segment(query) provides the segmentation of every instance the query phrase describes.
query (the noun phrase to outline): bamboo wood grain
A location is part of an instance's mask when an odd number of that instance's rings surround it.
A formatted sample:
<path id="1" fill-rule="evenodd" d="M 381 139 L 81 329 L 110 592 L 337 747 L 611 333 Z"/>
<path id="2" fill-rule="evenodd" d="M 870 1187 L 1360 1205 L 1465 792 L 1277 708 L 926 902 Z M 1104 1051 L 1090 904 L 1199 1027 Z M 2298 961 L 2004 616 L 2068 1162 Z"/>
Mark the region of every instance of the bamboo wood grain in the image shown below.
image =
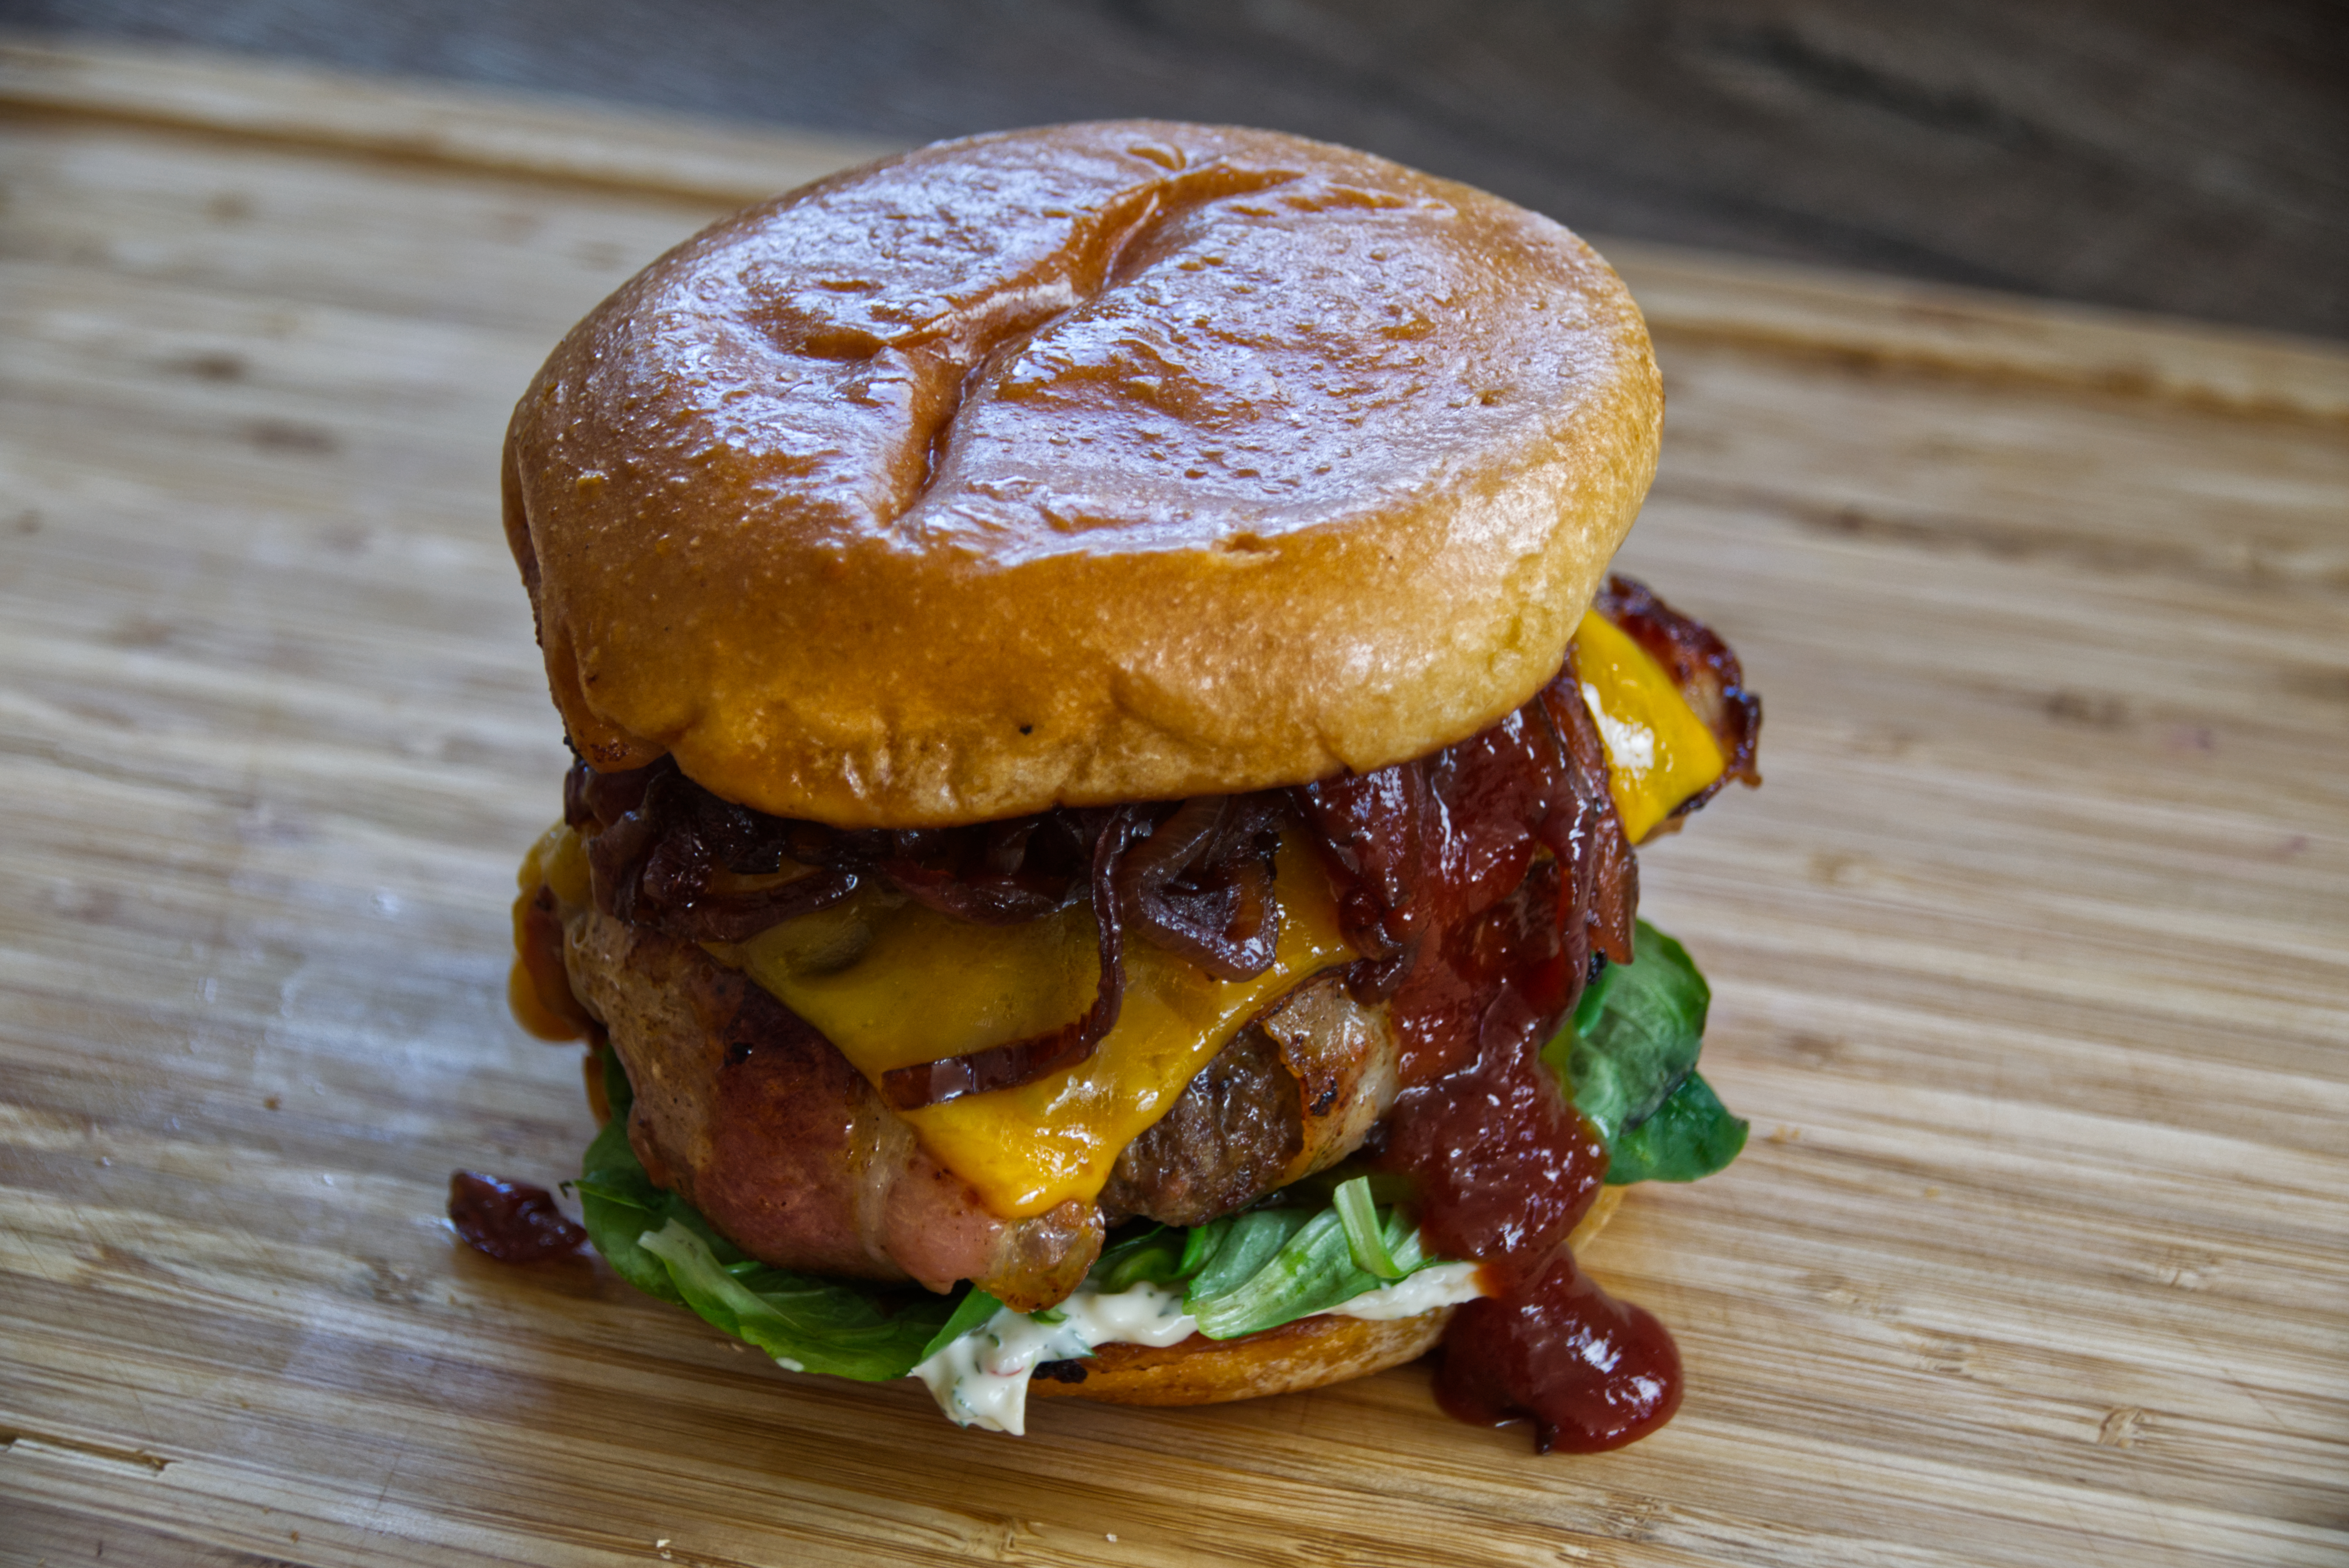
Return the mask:
<path id="1" fill-rule="evenodd" d="M 507 407 L 553 339 L 608 287 L 721 209 L 852 156 L 850 148 L 157 56 L 25 47 L 0 62 L 0 1562 L 118 1563 L 2324 1563 L 2349 1553 L 2349 356 L 2336 349 L 1638 247 L 1610 247 L 1654 318 L 1671 400 L 1663 472 L 1625 562 L 1732 638 L 1768 703 L 1764 790 L 1731 796 L 1643 858 L 1646 910 L 1699 955 L 1716 991 L 1706 1071 L 1756 1136 L 1723 1178 L 1636 1192 L 1594 1254 L 1596 1272 L 1675 1327 L 1690 1368 L 1688 1405 L 1663 1435 L 1617 1456 L 1536 1460 L 1523 1438 L 1445 1422 L 1416 1367 L 1309 1397 L 1154 1414 L 1054 1402 L 1024 1443 L 944 1427 L 920 1391 L 792 1377 L 621 1285 L 592 1259 L 513 1271 L 453 1246 L 438 1216 L 451 1168 L 562 1178 L 589 1130 L 573 1054 L 522 1037 L 501 1005 L 512 861 L 555 810 L 562 748 L 495 515 L 494 457 Z"/>

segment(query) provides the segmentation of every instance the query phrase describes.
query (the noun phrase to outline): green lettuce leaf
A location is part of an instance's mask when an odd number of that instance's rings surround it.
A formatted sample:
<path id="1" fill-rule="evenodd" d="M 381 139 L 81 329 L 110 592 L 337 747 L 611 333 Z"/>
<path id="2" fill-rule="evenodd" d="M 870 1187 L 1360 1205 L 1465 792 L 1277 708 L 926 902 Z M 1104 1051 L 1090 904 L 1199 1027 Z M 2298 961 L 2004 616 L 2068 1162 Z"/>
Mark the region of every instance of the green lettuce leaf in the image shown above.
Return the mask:
<path id="1" fill-rule="evenodd" d="M 1545 1047 L 1545 1057 L 1571 1086 L 1576 1106 L 1610 1146 L 1621 1132 L 1650 1118 L 1697 1064 L 1710 997 L 1708 986 L 1680 944 L 1642 921 L 1636 923 L 1631 965 L 1609 966 L 1587 991 L 1572 1024 Z"/>
<path id="2" fill-rule="evenodd" d="M 1635 924 L 1632 964 L 1608 966 L 1585 991 L 1572 1019 L 1544 1049 L 1544 1058 L 1569 1084 L 1576 1105 L 1609 1148 L 1609 1184 L 1649 1180 L 1692 1181 L 1724 1167 L 1743 1149 L 1748 1124 L 1729 1115 L 1709 1086 L 1695 1075 L 1710 1000 L 1709 986 L 1679 943 L 1643 921 Z"/>
<path id="3" fill-rule="evenodd" d="M 1367 1180 L 1340 1185 L 1335 1191 L 1333 1208 L 1343 1228 L 1350 1258 L 1357 1269 L 1391 1282 L 1404 1277 L 1403 1264 L 1392 1254 Z"/>
<path id="4" fill-rule="evenodd" d="M 1729 1164 L 1745 1146 L 1749 1123 L 1731 1115 L 1702 1076 L 1692 1071 L 1651 1117 L 1622 1135 L 1612 1144 L 1608 1182 L 1619 1184 L 1643 1181 L 1691 1181 L 1715 1172 Z"/>
<path id="5" fill-rule="evenodd" d="M 1183 1263 L 1191 1232 L 1151 1224 L 1108 1245 L 1089 1274 L 1088 1284 L 1102 1294 L 1119 1294 L 1141 1283 L 1173 1284 L 1187 1277 Z"/>
<path id="6" fill-rule="evenodd" d="M 1245 1336 L 1319 1313 L 1436 1263 L 1423 1253 L 1418 1231 L 1395 1208 L 1371 1212 L 1381 1249 L 1396 1273 L 1385 1279 L 1359 1266 L 1342 1209 L 1368 1207 L 1371 1184 L 1358 1177 L 1337 1187 L 1331 1207 L 1278 1207 L 1249 1211 L 1193 1230 L 1199 1243 L 1185 1253 L 1202 1258 L 1185 1291 L 1185 1306 L 1206 1337 L 1220 1339 Z"/>
<path id="7" fill-rule="evenodd" d="M 653 1184 L 636 1156 L 626 1136 L 627 1111 L 632 1100 L 626 1079 L 613 1064 L 617 1057 L 606 1052 L 606 1091 L 615 1114 L 590 1144 L 583 1160 L 582 1175 L 572 1186 L 581 1200 L 584 1223 L 592 1243 L 621 1277 L 641 1291 L 679 1305 L 685 1303 L 663 1262 L 638 1245 L 636 1237 L 675 1222 L 688 1225 L 730 1263 L 739 1257 L 685 1200 Z"/>
<path id="8" fill-rule="evenodd" d="M 916 1362 L 925 1360 L 965 1336 L 983 1326 L 1001 1310 L 1002 1303 L 989 1293 L 972 1286 L 961 1295 L 952 1313 L 924 1346 Z"/>
<path id="9" fill-rule="evenodd" d="M 1220 1298 L 1242 1288 L 1265 1268 L 1312 1216 L 1313 1211 L 1301 1207 L 1278 1206 L 1243 1212 L 1193 1229 L 1182 1264 L 1182 1275 L 1189 1281 L 1189 1297 Z"/>
<path id="10" fill-rule="evenodd" d="M 880 1293 L 755 1264 L 738 1274 L 721 1264 L 713 1249 L 690 1227 L 675 1220 L 640 1238 L 641 1248 L 662 1261 L 685 1304 L 712 1325 L 756 1346 L 792 1368 L 864 1380 L 884 1380 L 905 1376 L 920 1361 L 957 1310 L 945 1296 L 916 1297 L 890 1312 Z"/>

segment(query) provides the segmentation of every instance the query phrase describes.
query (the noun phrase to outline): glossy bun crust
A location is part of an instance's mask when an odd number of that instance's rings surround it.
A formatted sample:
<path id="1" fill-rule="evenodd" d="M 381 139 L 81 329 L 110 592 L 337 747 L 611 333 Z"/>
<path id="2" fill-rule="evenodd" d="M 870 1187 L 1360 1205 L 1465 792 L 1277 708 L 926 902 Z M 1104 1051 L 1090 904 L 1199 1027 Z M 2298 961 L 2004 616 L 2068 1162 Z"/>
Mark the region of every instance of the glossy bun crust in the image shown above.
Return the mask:
<path id="1" fill-rule="evenodd" d="M 1102 1346 L 1087 1361 L 1058 1364 L 1071 1372 L 1067 1381 L 1040 1374 L 1030 1381 L 1030 1396 L 1068 1396 L 1127 1405 L 1168 1406 L 1217 1403 L 1310 1389 L 1382 1371 L 1414 1359 L 1436 1346 L 1455 1309 L 1445 1307 L 1413 1317 L 1384 1322 L 1318 1315 L 1235 1340 L 1215 1341 L 1197 1336 L 1167 1348 L 1116 1343 Z M 1606 1186 L 1569 1238 L 1568 1246 L 1578 1253 L 1594 1241 L 1619 1207 L 1626 1188 Z"/>
<path id="2" fill-rule="evenodd" d="M 1653 474 L 1662 397 L 1643 322 L 1616 274 L 1568 230 L 1491 196 L 1360 153 L 1283 135 L 1164 122 L 1103 122 L 947 142 L 833 177 L 721 222 L 657 261 L 572 330 L 516 407 L 504 458 L 506 527 L 534 604 L 553 691 L 574 745 L 599 768 L 637 766 L 666 751 L 714 792 L 768 812 L 847 826 L 945 825 L 1078 805 L 1280 787 L 1412 758 L 1470 735 L 1525 701 L 1550 675 Z"/>

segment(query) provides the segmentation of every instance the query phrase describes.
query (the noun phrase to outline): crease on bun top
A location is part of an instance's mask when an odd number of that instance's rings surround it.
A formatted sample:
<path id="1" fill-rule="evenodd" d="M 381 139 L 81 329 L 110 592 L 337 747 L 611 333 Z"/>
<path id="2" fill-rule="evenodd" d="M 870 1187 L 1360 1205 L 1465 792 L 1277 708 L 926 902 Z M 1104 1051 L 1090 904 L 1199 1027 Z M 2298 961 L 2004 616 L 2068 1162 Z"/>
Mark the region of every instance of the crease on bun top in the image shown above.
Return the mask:
<path id="1" fill-rule="evenodd" d="M 726 220 L 661 257 L 585 318 L 555 350 L 514 411 L 504 461 L 506 529 L 535 607 L 553 692 L 574 746 L 598 768 L 635 767 L 668 752 L 718 794 L 768 812 L 847 826 L 937 826 L 1079 805 L 1272 788 L 1410 759 L 1471 735 L 1525 701 L 1551 675 L 1653 475 L 1662 395 L 1643 322 L 1614 272 L 1564 227 L 1487 194 L 1363 154 L 1277 133 L 1135 120 L 1072 125 L 942 143 L 833 177 Z"/>

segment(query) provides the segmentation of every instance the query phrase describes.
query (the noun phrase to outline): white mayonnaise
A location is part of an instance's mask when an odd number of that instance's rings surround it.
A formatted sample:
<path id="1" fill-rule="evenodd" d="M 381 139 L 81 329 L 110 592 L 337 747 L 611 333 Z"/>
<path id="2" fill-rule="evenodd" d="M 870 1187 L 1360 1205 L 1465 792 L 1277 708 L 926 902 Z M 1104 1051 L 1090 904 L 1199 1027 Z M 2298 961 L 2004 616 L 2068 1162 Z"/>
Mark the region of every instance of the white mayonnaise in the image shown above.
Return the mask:
<path id="1" fill-rule="evenodd" d="M 958 1425 L 1024 1436 L 1024 1411 L 1030 1376 L 1036 1366 L 1047 1361 L 1085 1357 L 1102 1344 L 1130 1343 L 1162 1347 L 1177 1344 L 1195 1332 L 1195 1321 L 1182 1310 L 1182 1293 L 1146 1282 L 1111 1295 L 1083 1286 L 1051 1311 L 1060 1321 L 1050 1323 L 1003 1308 L 987 1323 L 916 1366 L 911 1375 L 926 1383 L 943 1412 Z"/>
<path id="2" fill-rule="evenodd" d="M 916 1367 L 910 1376 L 924 1381 L 943 1412 L 957 1425 L 1023 1436 L 1027 1393 L 1033 1368 L 1047 1361 L 1083 1357 L 1101 1345 L 1126 1343 L 1165 1348 L 1190 1337 L 1197 1325 L 1182 1308 L 1182 1292 L 1144 1282 L 1117 1294 L 1102 1294 L 1086 1284 L 1053 1309 L 1060 1321 L 1049 1324 L 1008 1309 Z M 1397 1282 L 1360 1295 L 1321 1314 L 1378 1322 L 1405 1318 L 1482 1296 L 1475 1264 L 1455 1263 L 1433 1265 Z"/>
<path id="3" fill-rule="evenodd" d="M 1458 1305 L 1485 1295 L 1476 1279 L 1478 1265 L 1473 1263 L 1448 1263 L 1431 1265 L 1402 1280 L 1355 1297 L 1330 1309 L 1328 1315 L 1372 1321 L 1389 1321 L 1414 1316 L 1444 1306 Z"/>

